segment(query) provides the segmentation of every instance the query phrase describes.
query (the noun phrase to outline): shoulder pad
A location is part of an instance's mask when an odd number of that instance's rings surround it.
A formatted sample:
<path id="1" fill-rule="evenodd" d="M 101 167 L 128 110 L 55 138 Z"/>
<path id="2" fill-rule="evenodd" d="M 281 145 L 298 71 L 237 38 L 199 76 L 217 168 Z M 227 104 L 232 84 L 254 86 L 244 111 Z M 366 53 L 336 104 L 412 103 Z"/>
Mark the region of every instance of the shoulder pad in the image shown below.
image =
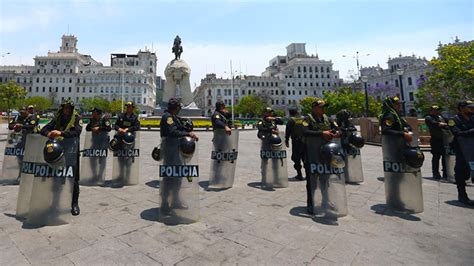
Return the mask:
<path id="1" fill-rule="evenodd" d="M 449 119 L 448 122 L 448 126 L 450 126 L 451 127 L 456 125 L 455 121 L 453 119 Z"/>

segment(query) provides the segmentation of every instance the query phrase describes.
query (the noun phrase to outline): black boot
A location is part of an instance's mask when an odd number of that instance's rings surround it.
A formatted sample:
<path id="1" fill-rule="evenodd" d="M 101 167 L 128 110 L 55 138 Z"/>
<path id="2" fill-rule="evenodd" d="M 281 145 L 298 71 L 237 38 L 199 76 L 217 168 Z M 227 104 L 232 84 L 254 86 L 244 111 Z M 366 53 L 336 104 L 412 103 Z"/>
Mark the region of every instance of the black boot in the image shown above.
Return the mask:
<path id="1" fill-rule="evenodd" d="M 302 175 L 301 169 L 297 169 L 297 174 L 294 178 L 294 179 L 299 180 L 300 180 L 300 181 L 304 179 Z"/>
<path id="2" fill-rule="evenodd" d="M 71 214 L 74 216 L 76 216 L 80 214 L 80 209 L 78 203 L 79 193 L 79 189 L 78 187 L 74 189 L 72 197 Z"/>
<path id="3" fill-rule="evenodd" d="M 458 197 L 459 202 L 460 202 L 466 205 L 473 206 L 474 206 L 474 201 L 470 200 L 467 195 L 468 194 L 460 194 Z"/>

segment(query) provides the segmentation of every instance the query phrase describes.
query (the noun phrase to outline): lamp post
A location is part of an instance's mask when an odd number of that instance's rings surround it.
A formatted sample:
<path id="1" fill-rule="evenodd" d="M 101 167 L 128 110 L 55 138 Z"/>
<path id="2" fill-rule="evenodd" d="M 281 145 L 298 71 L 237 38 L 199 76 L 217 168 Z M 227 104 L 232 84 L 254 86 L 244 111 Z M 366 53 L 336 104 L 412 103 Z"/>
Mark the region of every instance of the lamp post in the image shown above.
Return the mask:
<path id="1" fill-rule="evenodd" d="M 234 123 L 234 88 L 234 73 L 233 69 L 232 60 L 230 60 L 230 69 L 231 87 L 231 115 L 232 123 Z M 225 70 L 224 73 L 227 73 Z M 237 73 L 237 71 L 234 72 Z"/>
<path id="2" fill-rule="evenodd" d="M 359 58 L 359 51 L 356 51 L 356 55 L 351 57 L 355 59 L 356 59 L 357 73 L 357 80 L 359 80 L 361 78 L 360 75 Z M 349 57 L 351 56 L 343 55 L 341 56 L 344 57 Z M 364 54 L 366 55 L 361 55 L 364 56 L 368 56 L 371 54 Z"/>
<path id="3" fill-rule="evenodd" d="M 366 76 L 361 76 L 361 80 L 364 84 L 365 98 L 365 116 L 368 117 L 369 117 L 369 103 L 367 87 L 368 77 Z"/>
<path id="4" fill-rule="evenodd" d="M 402 116 L 405 116 L 406 113 L 405 106 L 404 92 L 403 88 L 402 75 L 404 74 L 404 70 L 400 68 L 399 67 L 396 71 L 396 72 L 398 75 L 399 79 L 400 91 L 400 95 L 402 102 Z"/>

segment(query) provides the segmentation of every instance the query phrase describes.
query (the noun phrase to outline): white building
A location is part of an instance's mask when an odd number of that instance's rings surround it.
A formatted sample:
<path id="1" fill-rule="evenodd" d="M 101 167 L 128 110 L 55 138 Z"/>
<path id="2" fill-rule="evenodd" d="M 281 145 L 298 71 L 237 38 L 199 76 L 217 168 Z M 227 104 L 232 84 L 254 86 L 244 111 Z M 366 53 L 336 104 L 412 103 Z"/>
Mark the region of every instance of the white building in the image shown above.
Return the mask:
<path id="1" fill-rule="evenodd" d="M 397 58 L 388 58 L 388 68 L 384 69 L 379 66 L 373 67 L 364 67 L 360 69 L 361 76 L 366 76 L 368 79 L 367 83 L 368 91 L 380 100 L 387 96 L 392 96 L 397 95 L 406 101 L 405 106 L 407 114 L 410 109 L 414 108 L 414 103 L 416 99 L 415 92 L 417 91 L 419 82 L 426 77 L 426 73 L 430 71 L 430 66 L 429 68 L 427 59 L 414 56 L 403 56 L 400 54 Z M 401 94 L 401 88 L 403 88 L 403 97 Z"/>
<path id="2" fill-rule="evenodd" d="M 77 49 L 77 37 L 69 35 L 62 35 L 62 43 L 59 52 L 50 52 L 45 56 L 38 56 L 34 58 L 35 66 L 0 66 L 0 82 L 6 82 L 10 80 L 15 80 L 27 90 L 27 96 L 43 96 L 51 99 L 55 106 L 66 99 L 71 99 L 78 105 L 83 98 L 98 97 L 106 98 L 111 101 L 116 100 L 133 101 L 144 110 L 151 110 L 155 107 L 156 95 L 156 85 L 155 80 L 157 59 L 155 54 L 149 51 L 139 51 L 136 55 L 116 54 L 111 54 L 111 66 L 105 66 L 88 55 L 80 54 Z"/>
<path id="3" fill-rule="evenodd" d="M 235 105 L 239 102 L 242 97 L 252 94 L 257 94 L 267 97 L 268 101 L 272 108 L 287 111 L 288 107 L 298 105 L 300 99 L 310 96 L 317 97 L 322 97 L 324 91 L 337 88 L 341 85 L 342 81 L 339 77 L 339 72 L 332 69 L 333 65 L 331 61 L 323 60 L 319 59 L 318 55 L 308 55 L 305 50 L 305 43 L 293 43 L 286 47 L 288 53 L 284 56 L 277 56 L 269 61 L 269 65 L 261 76 L 246 76 L 236 77 L 233 81 Z M 194 100 L 198 106 L 204 111 L 204 115 L 210 115 L 214 108 L 216 100 L 222 100 L 229 106 L 232 98 L 231 93 L 232 83 L 230 79 L 218 79 L 215 74 L 208 74 L 201 82 L 194 92 Z"/>

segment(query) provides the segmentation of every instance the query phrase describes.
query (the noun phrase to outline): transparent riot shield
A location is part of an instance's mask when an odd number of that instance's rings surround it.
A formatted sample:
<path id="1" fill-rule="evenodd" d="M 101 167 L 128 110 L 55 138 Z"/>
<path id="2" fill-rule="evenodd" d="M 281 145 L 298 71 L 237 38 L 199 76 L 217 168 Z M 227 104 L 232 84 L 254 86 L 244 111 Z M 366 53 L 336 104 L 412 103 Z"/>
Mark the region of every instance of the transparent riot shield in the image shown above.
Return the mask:
<path id="1" fill-rule="evenodd" d="M 463 156 L 471 171 L 470 174 L 471 177 L 474 176 L 474 137 L 469 137 L 459 136 L 458 135 L 457 140 L 461 149 Z"/>
<path id="2" fill-rule="evenodd" d="M 199 219 L 199 188 L 198 184 L 199 180 L 198 149 L 198 142 L 196 142 L 196 147 L 193 155 L 185 155 L 181 152 L 180 145 L 180 138 L 164 137 L 161 143 L 161 153 L 162 161 L 159 169 L 160 175 L 160 198 L 159 221 L 168 224 L 187 224 L 195 222 Z"/>
<path id="3" fill-rule="evenodd" d="M 14 185 L 19 184 L 21 163 L 23 158 L 26 139 L 23 137 L 21 132 L 16 132 L 12 130 L 8 132 L 4 153 L 3 161 L 2 174 L 0 177 L 0 184 L 10 185 Z"/>
<path id="4" fill-rule="evenodd" d="M 323 138 L 319 137 L 307 136 L 305 140 L 307 152 L 307 160 L 306 165 L 310 180 L 313 205 L 313 211 L 316 216 L 335 217 L 339 217 L 346 216 L 348 213 L 344 174 L 344 168 L 335 168 L 329 165 L 320 162 L 320 147 L 327 142 Z M 335 139 L 334 142 L 340 143 L 339 139 Z"/>
<path id="5" fill-rule="evenodd" d="M 213 149 L 211 153 L 211 168 L 208 189 L 225 189 L 233 187 L 236 166 L 237 162 L 238 149 L 239 131 L 235 129 L 233 129 L 230 136 L 227 135 L 224 129 L 215 129 L 213 139 Z"/>
<path id="6" fill-rule="evenodd" d="M 342 142 L 342 146 L 344 150 L 345 156 L 345 160 L 344 175 L 346 183 L 361 183 L 364 181 L 364 177 L 362 167 L 361 154 L 361 150 L 349 144 L 349 133 Z"/>
<path id="7" fill-rule="evenodd" d="M 134 145 L 127 149 L 121 149 L 117 151 L 113 152 L 112 182 L 113 186 L 119 187 L 124 186 L 131 185 L 135 185 L 139 184 L 140 162 L 140 132 L 136 130 Z"/>
<path id="8" fill-rule="evenodd" d="M 74 178 L 78 174 L 79 138 L 65 138 L 62 142 L 64 149 L 64 157 L 65 159 L 61 165 L 50 166 L 43 161 L 29 166 L 27 171 L 34 174 L 33 186 L 31 196 L 29 212 L 27 218 L 26 223 L 36 225 L 57 225 L 69 223 L 72 216 L 70 212 L 71 208 Z M 36 152 L 43 154 L 42 148 Z"/>
<path id="9" fill-rule="evenodd" d="M 443 140 L 444 152 L 444 164 L 446 168 L 445 171 L 447 174 L 447 180 L 452 183 L 455 183 L 454 169 L 455 167 L 455 154 L 453 146 L 453 141 L 454 137 L 450 130 L 448 129 L 442 129 Z"/>
<path id="10" fill-rule="evenodd" d="M 420 169 L 411 167 L 406 164 L 403 157 L 403 150 L 406 146 L 405 139 L 401 136 L 382 135 L 382 149 L 383 155 L 384 177 L 386 200 L 388 207 L 400 211 L 410 213 L 418 213 L 423 212 L 424 208 L 423 205 L 422 178 Z"/>
<path id="11" fill-rule="evenodd" d="M 281 145 L 277 146 L 271 145 L 267 138 L 263 138 L 261 141 L 261 148 L 260 152 L 261 164 L 262 186 L 269 188 L 284 188 L 288 187 L 287 157 L 287 153 L 286 148 L 282 141 Z M 279 133 L 281 139 L 284 140 L 284 132 Z"/>
<path id="12" fill-rule="evenodd" d="M 26 218 L 29 212 L 30 206 L 30 201 L 33 187 L 34 179 L 34 168 L 32 168 L 36 163 L 40 164 L 44 164 L 43 153 L 43 149 L 48 138 L 38 134 L 28 134 L 26 139 L 25 146 L 23 161 L 21 169 L 21 176 L 17 202 L 16 216 L 19 218 Z"/>
<path id="13" fill-rule="evenodd" d="M 85 141 L 84 148 L 81 152 L 82 155 L 81 166 L 80 184 L 88 186 L 98 186 L 103 184 L 105 180 L 109 138 L 108 132 L 100 132 L 96 133 L 90 132 L 86 132 L 85 137 Z"/>

